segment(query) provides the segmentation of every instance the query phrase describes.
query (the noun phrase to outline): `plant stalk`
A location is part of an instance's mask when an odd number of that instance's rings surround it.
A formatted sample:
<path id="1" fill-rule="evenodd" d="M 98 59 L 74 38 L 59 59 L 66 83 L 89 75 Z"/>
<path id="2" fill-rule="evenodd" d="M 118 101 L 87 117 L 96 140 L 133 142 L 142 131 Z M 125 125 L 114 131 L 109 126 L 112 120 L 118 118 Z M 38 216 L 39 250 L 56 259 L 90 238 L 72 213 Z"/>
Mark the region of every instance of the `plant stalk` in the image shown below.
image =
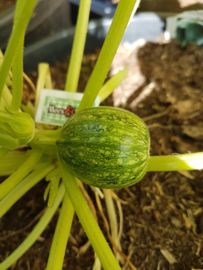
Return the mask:
<path id="1" fill-rule="evenodd" d="M 6 196 L 0 201 L 0 218 L 6 213 L 15 202 L 19 199 L 30 189 L 34 186 L 41 180 L 51 171 L 55 168 L 55 163 L 54 165 L 52 161 L 50 161 L 43 164 L 39 165 L 37 169 L 36 169 L 26 177 Z"/>
<path id="2" fill-rule="evenodd" d="M 81 66 L 84 50 L 86 39 L 87 29 L 89 17 L 90 12 L 91 0 L 81 0 L 80 2 L 77 22 L 76 29 L 71 55 L 68 71 L 67 78 L 65 86 L 65 91 L 74 92 L 78 91 L 77 90 L 78 83 L 80 72 Z"/>
<path id="3" fill-rule="evenodd" d="M 59 189 L 58 192 L 54 205 L 52 208 L 48 208 L 40 220 L 34 228 L 29 234 L 27 238 L 18 246 L 16 250 L 12 253 L 1 263 L 0 264 L 0 270 L 5 270 L 7 269 L 16 261 L 31 247 L 46 228 L 48 224 L 52 218 L 58 208 L 58 207 L 61 202 L 64 195 L 65 191 L 64 185 L 62 184 Z"/>
<path id="4" fill-rule="evenodd" d="M 0 200 L 8 194 L 12 189 L 32 171 L 34 167 L 37 163 L 41 157 L 43 152 L 42 153 L 42 149 L 38 149 L 36 150 L 32 150 L 32 153 L 24 163 L 19 167 L 17 171 L 16 171 L 1 184 L 0 185 Z"/>
<path id="5" fill-rule="evenodd" d="M 60 165 L 60 169 L 62 174 L 62 179 L 69 197 L 74 208 L 83 227 L 97 255 L 100 260 L 103 267 L 106 270 L 114 269 L 115 270 L 121 270 L 121 269 L 116 260 L 100 229 L 90 209 L 79 188 L 76 181 L 74 176 L 72 175 L 64 164 L 59 158 L 58 160 Z"/>
<path id="6" fill-rule="evenodd" d="M 12 111 L 16 111 L 16 112 L 20 109 L 22 97 L 23 87 L 23 52 L 24 38 L 25 32 L 24 32 L 21 38 L 21 41 L 16 52 L 16 55 L 14 59 L 12 68 L 13 76 L 12 98 L 10 109 Z M 14 29 L 19 19 L 20 12 L 22 7 L 26 0 L 18 0 L 16 6 L 15 14 L 14 19 Z"/>
<path id="7" fill-rule="evenodd" d="M 203 168 L 203 152 L 199 152 L 197 153 L 176 155 L 164 156 L 151 156 L 148 164 L 147 171 L 170 171 L 189 170 L 202 170 Z"/>
<path id="8" fill-rule="evenodd" d="M 103 84 L 109 70 L 114 57 L 117 51 L 119 45 L 121 41 L 127 26 L 133 10 L 134 10 L 135 5 L 138 7 L 139 0 L 120 0 L 115 14 L 110 28 L 107 35 L 103 46 L 96 64 L 91 76 L 87 84 L 83 98 L 77 110 L 79 111 L 86 108 L 92 107 L 93 104 Z"/>
<path id="9" fill-rule="evenodd" d="M 27 25 L 31 16 L 37 0 L 30 0 L 28 1 L 24 1 L 20 12 L 18 21 L 17 21 L 15 26 L 13 29 L 5 55 L 4 60 L 2 66 L 0 70 L 0 79 L 1 77 L 0 84 L 0 100 L 1 98 L 2 92 L 11 66 L 13 62 L 16 55 L 16 53 L 24 35 Z"/>
<path id="10" fill-rule="evenodd" d="M 48 264 L 47 265 L 46 270 L 61 270 L 63 266 L 63 263 L 67 244 L 69 237 L 71 227 L 74 215 L 74 209 L 68 196 L 66 192 L 63 202 L 56 228 L 49 256 Z"/>
<path id="11" fill-rule="evenodd" d="M 60 128 L 56 130 L 47 130 L 37 131 L 34 136 L 33 140 L 29 143 L 29 147 L 30 146 L 34 148 L 36 147 L 37 148 L 55 148 L 56 146 L 56 141 L 58 138 L 60 134 L 61 130 L 61 128 Z"/>
<path id="12" fill-rule="evenodd" d="M 108 80 L 102 87 L 98 94 L 100 98 L 100 103 L 104 101 L 114 90 L 115 88 L 119 86 L 122 81 L 126 78 L 128 74 L 128 70 L 126 66 L 124 69 L 120 71 Z"/>

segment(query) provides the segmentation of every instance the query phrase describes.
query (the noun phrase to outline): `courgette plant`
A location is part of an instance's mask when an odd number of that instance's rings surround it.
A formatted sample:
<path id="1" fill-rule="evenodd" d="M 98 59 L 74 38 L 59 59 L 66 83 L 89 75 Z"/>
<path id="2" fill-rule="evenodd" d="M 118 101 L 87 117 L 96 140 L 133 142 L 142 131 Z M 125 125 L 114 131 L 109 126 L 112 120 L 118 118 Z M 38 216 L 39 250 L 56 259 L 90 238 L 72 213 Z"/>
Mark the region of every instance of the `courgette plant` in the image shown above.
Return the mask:
<path id="1" fill-rule="evenodd" d="M 50 221 L 62 201 L 62 207 L 53 240 L 46 269 L 61 270 L 73 218 L 75 211 L 103 268 L 107 270 L 112 269 L 121 269 L 102 233 L 91 211 L 78 186 L 82 184 L 76 177 L 86 180 L 86 174 L 91 173 L 94 182 L 87 182 L 93 186 L 98 176 L 97 172 L 80 170 L 77 162 L 84 162 L 87 153 L 78 147 L 74 149 L 74 155 L 75 163 L 69 164 L 74 141 L 81 142 L 80 131 L 84 132 L 90 152 L 94 149 L 96 132 L 93 136 L 87 134 L 91 127 L 90 123 L 85 123 L 82 117 L 92 106 L 98 94 L 103 101 L 127 75 L 127 68 L 120 72 L 103 85 L 111 64 L 131 16 L 133 15 L 139 4 L 140 0 L 120 0 L 111 26 L 93 72 L 87 84 L 83 98 L 75 115 L 62 129 L 48 130 L 46 125 L 35 125 L 34 118 L 36 108 L 30 102 L 26 105 L 21 105 L 23 82 L 23 41 L 26 28 L 37 0 L 17 0 L 13 31 L 5 55 L 1 54 L 0 85 L 0 176 L 9 176 L 6 180 L 0 184 L 0 218 L 4 215 L 16 201 L 35 185 L 44 178 L 49 182 L 44 195 L 45 199 L 49 196 L 48 207 L 39 221 L 32 231 L 19 247 L 0 264 L 0 270 L 8 269 L 34 243 Z M 139 181 L 147 171 L 199 170 L 203 168 L 203 153 L 166 156 L 155 156 L 149 157 L 149 142 L 148 131 L 143 122 L 130 113 L 123 111 L 118 113 L 108 108 L 104 111 L 111 120 L 111 126 L 115 127 L 119 124 L 123 134 L 117 134 L 111 130 L 111 137 L 112 152 L 105 155 L 105 147 L 101 140 L 99 152 L 108 159 L 115 149 L 113 142 L 117 141 L 117 148 L 121 136 L 128 146 L 129 135 L 135 132 L 131 130 L 136 128 L 136 143 L 139 149 L 135 156 L 129 157 L 124 150 L 117 165 L 121 166 L 123 174 L 127 173 L 128 177 L 136 178 L 134 182 Z M 83 53 L 90 10 L 91 0 L 81 0 L 74 42 L 64 91 L 76 92 Z M 38 104 L 40 92 L 43 87 L 52 88 L 48 64 L 40 64 L 35 106 Z M 120 188 L 127 184 L 105 185 L 104 181 L 105 173 L 110 173 L 111 177 L 106 176 L 110 181 L 113 176 L 113 169 L 115 163 L 108 167 L 108 172 L 103 171 L 102 185 L 98 184 L 97 186 L 104 188 Z M 102 126 L 103 130 L 108 131 L 109 120 L 104 123 L 99 108 L 95 108 L 91 113 L 92 117 L 100 118 L 98 127 Z M 66 132 L 72 131 L 72 145 L 66 137 Z M 92 163 L 96 168 L 103 165 L 98 164 L 99 160 L 95 159 Z M 127 167 L 121 165 L 124 161 L 131 166 L 130 175 Z M 122 129 L 122 122 L 128 118 L 126 129 Z M 64 152 L 64 137 L 65 144 L 69 145 L 68 152 Z M 26 145 L 30 147 L 21 151 L 17 151 Z M 108 190 L 103 191 L 109 196 Z M 9 89 L 12 85 L 12 95 Z M 132 157 L 137 157 L 138 163 Z M 69 123 L 73 123 L 71 129 Z M 85 129 L 89 124 L 89 130 Z M 115 177 L 113 183 L 117 182 Z M 139 177 L 135 177 L 136 172 Z"/>

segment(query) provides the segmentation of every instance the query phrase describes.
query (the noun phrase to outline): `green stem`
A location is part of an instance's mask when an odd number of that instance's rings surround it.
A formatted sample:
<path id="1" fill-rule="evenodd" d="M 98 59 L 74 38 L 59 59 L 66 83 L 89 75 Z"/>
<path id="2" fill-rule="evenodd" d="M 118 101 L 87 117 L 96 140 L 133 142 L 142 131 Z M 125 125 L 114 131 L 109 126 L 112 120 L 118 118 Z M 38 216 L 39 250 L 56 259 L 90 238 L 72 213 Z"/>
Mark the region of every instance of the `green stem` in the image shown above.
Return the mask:
<path id="1" fill-rule="evenodd" d="M 100 260 L 103 267 L 106 270 L 112 269 L 117 270 L 121 270 L 121 269 L 116 260 L 100 229 L 90 209 L 79 188 L 74 177 L 59 158 L 59 162 L 62 175 L 63 182 L 65 186 L 67 192 L 73 206 L 82 225 L 97 255 Z"/>
<path id="2" fill-rule="evenodd" d="M 198 152 L 200 153 L 188 154 L 177 155 L 163 156 L 151 156 L 148 164 L 147 171 L 169 171 L 188 170 L 202 170 L 203 168 L 203 152 Z"/>
<path id="3" fill-rule="evenodd" d="M 102 87 L 98 94 L 100 98 L 100 103 L 106 99 L 112 93 L 116 87 L 118 87 L 123 80 L 127 77 L 128 73 L 128 69 L 126 66 L 124 69 L 120 71 L 107 81 Z"/>
<path id="4" fill-rule="evenodd" d="M 6 83 L 4 86 L 2 93 L 2 96 L 0 100 L 0 105 L 2 104 L 4 106 L 8 108 L 9 108 L 11 103 L 12 97 L 12 95 L 9 89 L 8 88 L 8 84 L 7 86 L 8 81 L 10 78 L 10 76 L 7 76 Z M 1 50 L 0 51 L 0 65 L 1 67 L 4 59 L 4 56 Z M 12 74 L 10 70 L 9 72 L 10 74 L 8 75 Z M 0 107 L 1 109 L 1 105 Z"/>
<path id="5" fill-rule="evenodd" d="M 85 89 L 85 93 L 81 102 L 77 110 L 78 111 L 92 106 L 100 90 L 110 68 L 112 62 L 122 38 L 129 21 L 131 15 L 135 5 L 139 3 L 139 0 L 120 0 L 110 28 L 106 38 L 98 59 L 95 67 Z"/>
<path id="6" fill-rule="evenodd" d="M 34 186 L 41 180 L 52 170 L 55 168 L 55 163 L 54 165 L 52 161 L 51 162 L 47 162 L 43 164 L 42 164 L 25 178 L 5 197 L 0 201 L 0 218 L 6 213 L 15 202 L 19 199 L 29 190 Z"/>
<path id="7" fill-rule="evenodd" d="M 63 183 L 59 188 L 58 192 L 54 205 L 52 208 L 48 208 L 40 220 L 34 228 L 29 234 L 27 238 L 23 241 L 21 245 L 18 246 L 16 250 L 3 261 L 0 265 L 0 270 L 6 270 L 25 253 L 37 240 L 38 238 L 46 228 L 55 213 L 58 208 L 58 207 L 61 202 L 65 192 L 65 187 L 64 189 Z"/>
<path id="8" fill-rule="evenodd" d="M 23 85 L 23 60 L 22 62 L 23 54 L 23 42 L 22 40 L 19 46 L 18 51 L 14 60 L 12 68 L 13 74 L 13 80 L 12 95 L 13 93 L 10 109 L 11 111 L 15 111 L 17 112 L 20 108 L 22 99 Z"/>
<path id="9" fill-rule="evenodd" d="M 2 170 L 4 171 L 0 171 L 0 176 L 3 177 L 7 177 L 15 172 L 13 171 L 15 170 Z"/>
<path id="10" fill-rule="evenodd" d="M 21 105 L 22 110 L 27 113 L 31 115 L 30 116 L 34 119 L 35 115 L 35 109 L 32 103 L 29 101 L 26 105 L 22 104 Z"/>
<path id="11" fill-rule="evenodd" d="M 89 17 L 91 2 L 91 0 L 81 0 L 80 2 L 77 22 L 76 29 L 73 46 L 68 70 L 67 80 L 65 86 L 65 91 L 74 92 L 76 92 L 79 78 L 82 60 L 85 44 Z"/>
<path id="12" fill-rule="evenodd" d="M 45 63 L 39 63 L 38 68 L 38 76 L 36 88 L 35 103 L 35 111 L 37 110 L 41 93 L 41 92 L 44 88 L 48 89 L 52 89 L 52 84 L 50 70 L 49 64 Z"/>
<path id="13" fill-rule="evenodd" d="M 2 66 L 0 70 L 0 79 L 1 77 L 0 84 L 0 100 L 1 98 L 2 93 L 9 71 L 11 66 L 13 62 L 16 55 L 16 53 L 24 35 L 27 25 L 32 14 L 32 12 L 36 3 L 36 0 L 30 0 L 28 1 L 24 1 L 21 11 L 19 15 L 19 18 L 16 24 L 15 28 L 13 28 L 12 34 L 7 48 Z"/>
<path id="14" fill-rule="evenodd" d="M 33 139 L 29 144 L 32 147 L 49 148 L 56 147 L 56 141 L 58 138 L 60 134 L 61 130 L 61 128 L 60 128 L 56 130 L 44 130 L 36 132 Z"/>
<path id="15" fill-rule="evenodd" d="M 32 153 L 24 163 L 19 167 L 17 171 L 16 171 L 1 184 L 0 185 L 0 200 L 4 197 L 21 181 L 32 171 L 34 167 L 42 156 L 42 150 L 37 149 L 35 150 L 36 149 L 32 150 Z"/>
<path id="16" fill-rule="evenodd" d="M 12 91 L 13 97 L 12 95 L 12 100 L 10 108 L 11 111 L 16 111 L 16 112 L 20 109 L 22 97 L 23 87 L 23 52 L 24 38 L 24 34 L 22 35 L 21 41 L 16 52 L 16 56 L 14 59 L 12 67 L 13 77 L 13 84 Z M 19 18 L 20 12 L 24 2 L 26 1 L 24 0 L 18 0 L 16 6 L 14 21 L 14 29 L 16 25 Z"/>
<path id="17" fill-rule="evenodd" d="M 106 205 L 107 212 L 110 225 L 111 230 L 111 234 L 113 241 L 114 241 L 118 248 L 120 248 L 120 240 L 118 236 L 118 225 L 117 216 L 114 203 L 113 198 L 111 194 L 109 189 L 103 189 L 104 197 Z M 116 248 L 113 247 L 114 253 L 117 259 L 117 261 L 122 261 L 121 255 L 117 252 Z"/>
<path id="18" fill-rule="evenodd" d="M 48 262 L 46 269 L 47 270 L 61 270 L 63 265 L 64 258 L 67 244 L 69 236 L 73 218 L 74 214 L 74 209 L 69 198 L 68 197 L 67 193 L 66 193 L 64 198 L 62 207 L 60 213 L 59 219 L 57 223 L 57 226 L 55 231 Z"/>
<path id="19" fill-rule="evenodd" d="M 3 89 L 1 103 L 3 98 L 4 106 L 4 107 L 9 108 L 11 103 L 12 97 L 12 95 L 10 91 L 7 86 L 6 84 Z"/>
<path id="20" fill-rule="evenodd" d="M 0 162 L 0 173 L 1 171 L 10 170 L 17 170 L 19 166 L 23 165 L 22 164 L 27 158 L 30 154 L 30 151 L 25 152 L 17 151 L 11 151 L 3 158 L 3 162 Z M 2 147 L 1 149 L 3 149 Z"/>

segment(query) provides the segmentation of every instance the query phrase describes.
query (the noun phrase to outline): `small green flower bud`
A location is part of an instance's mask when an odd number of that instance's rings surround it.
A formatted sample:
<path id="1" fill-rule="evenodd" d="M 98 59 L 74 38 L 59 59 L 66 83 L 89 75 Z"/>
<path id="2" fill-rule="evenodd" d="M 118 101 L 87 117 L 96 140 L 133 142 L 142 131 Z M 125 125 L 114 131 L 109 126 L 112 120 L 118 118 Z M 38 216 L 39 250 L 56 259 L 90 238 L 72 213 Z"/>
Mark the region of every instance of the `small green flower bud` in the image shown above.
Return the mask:
<path id="1" fill-rule="evenodd" d="M 19 140 L 18 141 L 18 146 L 25 145 L 29 143 L 31 141 L 34 136 L 35 126 L 35 124 L 33 120 L 29 114 L 21 112 L 12 112 L 5 108 L 5 110 L 0 110 L 0 134 L 7 136 L 11 138 Z M 8 144 L 7 148 L 11 148 Z M 1 145 L 1 140 L 0 142 L 0 147 Z"/>

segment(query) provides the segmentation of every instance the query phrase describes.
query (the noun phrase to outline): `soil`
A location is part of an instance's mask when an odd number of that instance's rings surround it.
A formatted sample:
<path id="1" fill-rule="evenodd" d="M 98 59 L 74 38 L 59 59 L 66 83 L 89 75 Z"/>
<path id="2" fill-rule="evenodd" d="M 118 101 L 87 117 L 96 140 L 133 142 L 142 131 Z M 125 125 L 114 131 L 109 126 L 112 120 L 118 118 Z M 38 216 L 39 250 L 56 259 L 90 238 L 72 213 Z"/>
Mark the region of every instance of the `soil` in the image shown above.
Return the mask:
<path id="1" fill-rule="evenodd" d="M 178 153 L 199 152 L 203 150 L 203 112 L 201 104 L 203 100 L 203 49 L 194 45 L 188 45 L 182 49 L 176 41 L 164 44 L 143 43 L 138 41 L 133 44 L 125 44 L 120 48 L 114 61 L 109 75 L 113 74 L 127 64 L 129 68 L 129 75 L 115 91 L 102 105 L 115 106 L 129 110 L 142 118 L 149 127 L 151 142 L 150 155 L 169 155 Z M 116 191 L 117 195 L 128 204 L 122 204 L 124 220 L 121 242 L 123 252 L 127 255 L 137 270 L 194 270 L 203 269 L 203 171 L 179 171 L 177 172 L 161 172 L 147 173 L 142 181 L 130 187 Z M 23 240 L 29 233 L 37 221 L 37 215 L 47 206 L 42 197 L 46 184 L 45 180 L 41 182 L 16 203 L 11 209 L 0 221 L 0 261 L 7 257 Z M 90 247 L 82 254 L 81 248 L 88 240 L 75 215 L 72 228 L 70 240 L 67 247 L 63 269 L 76 270 L 92 269 L 94 254 Z M 45 231 L 34 245 L 9 269 L 24 270 L 40 270 L 45 269 L 49 251 L 58 215 L 57 213 Z M 84 56 L 78 91 L 83 90 L 99 54 L 98 50 L 95 54 Z M 68 60 L 63 63 L 57 63 L 51 71 L 55 89 L 64 89 L 66 71 L 68 64 Z M 98 212 L 100 226 L 106 236 L 106 229 Z M 31 72 L 32 80 L 36 82 L 36 72 Z M 131 269 L 130 265 L 124 264 L 121 269 Z M 27 92 L 27 98 L 34 99 L 34 95 Z M 91 190 L 87 187 L 88 191 L 94 202 L 94 196 Z"/>
<path id="2" fill-rule="evenodd" d="M 0 13 L 6 10 L 15 4 L 17 0 L 1 0 L 0 5 Z"/>

